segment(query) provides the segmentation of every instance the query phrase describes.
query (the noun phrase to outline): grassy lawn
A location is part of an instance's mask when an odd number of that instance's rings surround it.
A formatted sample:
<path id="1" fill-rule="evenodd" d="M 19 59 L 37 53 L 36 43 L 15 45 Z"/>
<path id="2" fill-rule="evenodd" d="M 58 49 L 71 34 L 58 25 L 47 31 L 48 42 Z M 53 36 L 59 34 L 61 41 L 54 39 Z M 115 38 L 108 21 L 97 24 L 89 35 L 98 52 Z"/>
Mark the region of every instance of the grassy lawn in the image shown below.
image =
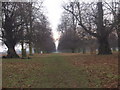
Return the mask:
<path id="1" fill-rule="evenodd" d="M 33 59 L 3 59 L 3 88 L 7 88 L 11 87 L 16 88 L 29 88 L 27 87 L 36 88 L 99 88 L 108 87 L 113 88 L 117 87 L 118 77 L 118 59 L 117 54 L 109 55 L 103 56 L 105 55 L 100 56 L 96 55 L 92 55 L 86 54 L 87 55 L 79 54 L 72 54 L 63 53 L 59 54 L 52 54 L 36 55 L 31 58 Z"/>

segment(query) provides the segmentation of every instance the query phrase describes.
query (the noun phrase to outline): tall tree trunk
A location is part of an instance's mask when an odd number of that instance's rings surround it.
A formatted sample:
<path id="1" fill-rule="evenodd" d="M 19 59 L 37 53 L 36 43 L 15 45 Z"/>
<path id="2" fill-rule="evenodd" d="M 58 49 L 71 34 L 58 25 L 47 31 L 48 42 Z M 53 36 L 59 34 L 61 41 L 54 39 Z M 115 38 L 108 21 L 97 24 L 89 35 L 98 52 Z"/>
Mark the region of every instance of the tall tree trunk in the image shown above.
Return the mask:
<path id="1" fill-rule="evenodd" d="M 112 52 L 109 45 L 108 38 L 102 38 L 98 39 L 99 46 L 98 51 L 98 55 L 103 55 L 112 54 Z"/>
<path id="2" fill-rule="evenodd" d="M 109 48 L 108 37 L 107 32 L 104 27 L 103 22 L 103 6 L 102 2 L 98 2 L 97 4 L 98 8 L 98 17 L 97 28 L 97 32 L 99 36 L 98 39 L 99 44 L 98 53 L 100 55 L 112 54 L 110 47 Z"/>
<path id="3" fill-rule="evenodd" d="M 29 55 L 32 56 L 33 55 L 32 52 L 32 42 L 31 44 L 32 40 L 32 36 L 31 38 L 32 34 L 32 2 L 28 2 L 30 3 L 30 8 L 29 6 L 30 12 L 29 10 L 30 22 L 30 36 L 29 40 L 30 38 L 29 45 Z"/>
<path id="4" fill-rule="evenodd" d="M 27 57 L 26 53 L 26 49 L 24 49 L 24 41 L 21 41 L 21 48 L 22 46 L 21 50 L 22 58 L 26 58 Z"/>
<path id="5" fill-rule="evenodd" d="M 32 52 L 32 45 L 30 41 L 29 44 L 29 55 L 32 56 L 33 55 Z"/>
<path id="6" fill-rule="evenodd" d="M 19 57 L 16 52 L 14 48 L 15 48 L 14 44 L 13 46 L 8 46 L 7 57 L 8 58 L 19 58 Z"/>
<path id="7" fill-rule="evenodd" d="M 21 41 L 21 45 L 22 49 L 21 47 L 21 54 L 23 58 L 24 56 L 24 45 L 23 41 Z"/>
<path id="8" fill-rule="evenodd" d="M 38 53 L 37 52 L 36 48 L 34 48 L 34 54 Z"/>

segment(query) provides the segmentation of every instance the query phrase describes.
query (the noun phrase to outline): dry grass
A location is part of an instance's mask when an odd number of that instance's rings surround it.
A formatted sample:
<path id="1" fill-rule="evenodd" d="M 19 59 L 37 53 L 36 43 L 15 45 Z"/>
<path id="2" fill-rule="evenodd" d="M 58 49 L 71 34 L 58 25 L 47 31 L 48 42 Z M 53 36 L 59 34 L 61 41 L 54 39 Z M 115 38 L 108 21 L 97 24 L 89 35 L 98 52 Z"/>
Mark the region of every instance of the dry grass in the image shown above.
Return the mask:
<path id="1" fill-rule="evenodd" d="M 66 60 L 69 60 L 72 64 L 73 65 L 77 67 L 82 68 L 84 67 L 84 70 L 83 71 L 88 73 L 89 77 L 90 87 L 94 87 L 95 86 L 91 84 L 93 84 L 92 81 L 93 78 L 99 79 L 101 83 L 100 84 L 102 87 L 107 88 L 114 88 L 118 86 L 118 54 L 116 53 L 112 55 L 91 55 L 89 54 L 87 55 L 73 54 L 70 56 L 67 54 L 65 54 L 65 56 L 69 56 Z"/>
<path id="2" fill-rule="evenodd" d="M 32 59 L 4 59 L 3 62 L 3 87 L 9 87 L 26 88 L 30 87 L 35 88 L 105 88 L 116 88 L 118 85 L 118 58 L 117 54 L 109 55 L 95 55 L 74 53 L 75 54 L 69 53 L 61 53 L 57 54 L 43 54 L 41 55 L 37 54 L 33 56 L 32 55 Z"/>

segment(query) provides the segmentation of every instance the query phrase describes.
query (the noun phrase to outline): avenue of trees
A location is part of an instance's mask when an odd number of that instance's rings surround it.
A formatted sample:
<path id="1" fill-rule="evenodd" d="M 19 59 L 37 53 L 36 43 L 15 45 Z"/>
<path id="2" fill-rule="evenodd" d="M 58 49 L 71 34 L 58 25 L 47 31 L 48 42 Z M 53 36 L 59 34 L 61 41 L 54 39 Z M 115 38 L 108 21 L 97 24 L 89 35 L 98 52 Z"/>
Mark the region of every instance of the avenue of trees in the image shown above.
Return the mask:
<path id="1" fill-rule="evenodd" d="M 64 11 L 61 20 L 61 22 L 58 27 L 58 31 L 62 32 L 61 33 L 60 41 L 59 44 L 58 49 L 60 50 L 64 50 L 68 49 L 72 51 L 70 52 L 75 52 L 75 50 L 79 51 L 81 48 L 84 54 L 86 48 L 90 48 L 91 53 L 94 49 L 98 49 L 98 54 L 112 54 L 111 48 L 115 49 L 117 46 L 120 52 L 120 1 L 114 2 L 114 0 L 111 2 L 91 2 L 87 3 L 83 2 L 80 2 L 76 0 L 75 1 L 67 3 L 63 6 Z"/>
<path id="2" fill-rule="evenodd" d="M 45 53 L 52 52 L 55 50 L 55 46 L 54 41 L 52 37 L 51 27 L 50 29 L 49 24 L 49 23 L 46 16 L 45 15 L 43 11 L 42 1 L 40 2 L 39 0 L 39 3 L 35 2 L 2 2 L 2 23 L 1 34 L 2 42 L 6 45 L 8 49 L 6 58 L 19 58 L 19 56 L 16 52 L 15 50 L 15 46 L 18 44 L 21 44 L 22 50 L 21 48 L 22 56 L 23 57 L 27 56 L 26 55 L 26 46 L 30 47 L 29 48 L 29 54 L 32 55 L 33 51 L 32 52 L 33 48 L 35 53 L 40 53 L 40 51 L 47 52 Z"/>
<path id="3" fill-rule="evenodd" d="M 81 52 L 86 53 L 87 49 L 88 50 L 92 53 L 97 49 L 98 50 L 98 54 L 112 54 L 112 50 L 116 50 L 117 47 L 120 52 L 120 2 L 119 0 L 115 1 L 113 0 L 110 2 L 79 2 L 78 0 L 74 0 L 74 1 L 66 3 L 63 7 L 64 11 L 61 18 L 61 22 L 58 26 L 58 30 L 61 34 L 61 36 L 59 40 L 58 50 L 61 51 L 69 51 L 73 53 L 76 52 Z M 8 49 L 6 58 L 17 58 L 21 57 L 16 53 L 15 48 L 15 46 L 19 44 L 22 48 L 21 51 L 22 57 L 26 57 L 26 48 L 29 48 L 29 55 L 33 55 L 33 49 L 35 53 L 39 53 L 43 50 L 43 53 L 47 53 L 54 52 L 55 50 L 55 45 L 54 40 L 52 35 L 52 31 L 50 25 L 44 12 L 43 1 L 38 1 L 40 2 L 2 2 L 1 10 L 1 14 L 0 21 L 2 22 L 2 26 L 0 30 L 1 31 L 0 36 L 2 43 L 6 45 Z"/>

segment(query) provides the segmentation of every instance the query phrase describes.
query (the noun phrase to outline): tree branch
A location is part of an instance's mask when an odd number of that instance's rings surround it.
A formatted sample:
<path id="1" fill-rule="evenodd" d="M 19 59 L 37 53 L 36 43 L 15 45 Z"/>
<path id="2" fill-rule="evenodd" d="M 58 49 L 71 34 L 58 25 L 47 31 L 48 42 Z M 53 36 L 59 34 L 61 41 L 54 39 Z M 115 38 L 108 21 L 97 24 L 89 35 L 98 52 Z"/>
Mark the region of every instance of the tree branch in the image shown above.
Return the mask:
<path id="1" fill-rule="evenodd" d="M 94 33 L 86 28 L 82 23 L 82 21 L 80 21 L 78 17 L 76 16 L 78 15 L 74 15 L 76 14 L 72 11 L 64 7 L 63 6 L 64 9 L 72 14 L 73 14 L 73 15 L 79 23 L 78 25 L 79 25 L 87 32 L 91 35 L 95 37 L 98 37 L 98 34 L 96 33 Z"/>

